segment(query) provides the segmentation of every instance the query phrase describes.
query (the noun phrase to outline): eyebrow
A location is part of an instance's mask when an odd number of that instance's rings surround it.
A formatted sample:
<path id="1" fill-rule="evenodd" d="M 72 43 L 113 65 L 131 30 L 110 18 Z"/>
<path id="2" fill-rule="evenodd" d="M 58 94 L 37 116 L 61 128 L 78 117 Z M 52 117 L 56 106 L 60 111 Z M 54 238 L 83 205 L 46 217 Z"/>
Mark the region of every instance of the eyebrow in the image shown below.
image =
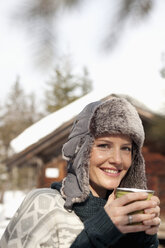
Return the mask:
<path id="1" fill-rule="evenodd" d="M 121 144 L 124 145 L 132 146 L 132 143 L 124 143 L 126 144 Z"/>
<path id="2" fill-rule="evenodd" d="M 95 140 L 95 142 L 104 142 L 111 143 L 112 145 L 113 142 L 108 140 L 105 138 L 106 139 L 103 138 Z M 121 144 L 123 145 L 127 145 L 132 146 L 132 142 L 128 142 L 126 143 Z"/>

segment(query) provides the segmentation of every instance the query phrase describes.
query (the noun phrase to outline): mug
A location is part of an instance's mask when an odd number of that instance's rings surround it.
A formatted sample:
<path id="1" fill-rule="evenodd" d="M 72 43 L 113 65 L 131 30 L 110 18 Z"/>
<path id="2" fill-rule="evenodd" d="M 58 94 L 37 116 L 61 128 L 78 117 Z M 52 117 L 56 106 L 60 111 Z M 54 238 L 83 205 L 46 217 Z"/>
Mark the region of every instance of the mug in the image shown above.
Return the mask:
<path id="1" fill-rule="evenodd" d="M 119 198 L 124 195 L 129 193 L 136 192 L 144 192 L 148 193 L 148 198 L 147 196 L 146 200 L 150 200 L 150 198 L 154 195 L 154 191 L 152 190 L 139 189 L 135 188 L 122 188 L 118 187 L 115 192 L 115 193 L 116 198 Z M 128 214 L 130 215 L 136 214 L 139 213 L 144 213 L 144 210 L 137 210 L 139 211 L 135 211 L 131 213 Z M 133 224 L 129 224 L 132 225 L 139 224 L 141 223 L 131 223 Z"/>

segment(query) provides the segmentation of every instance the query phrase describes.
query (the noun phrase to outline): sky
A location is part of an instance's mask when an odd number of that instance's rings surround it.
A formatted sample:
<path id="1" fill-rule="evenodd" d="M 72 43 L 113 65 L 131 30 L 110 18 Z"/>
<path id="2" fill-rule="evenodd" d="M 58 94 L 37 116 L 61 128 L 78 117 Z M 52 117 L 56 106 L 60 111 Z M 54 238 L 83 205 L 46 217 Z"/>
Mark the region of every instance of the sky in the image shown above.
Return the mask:
<path id="1" fill-rule="evenodd" d="M 66 13 L 65 17 L 61 19 L 58 28 L 58 48 L 61 55 L 71 55 L 75 67 L 79 70 L 85 65 L 88 69 L 89 73 L 92 80 L 94 89 L 102 90 L 109 88 L 110 92 L 115 93 L 124 93 L 137 98 L 149 106 L 152 110 L 156 111 L 162 109 L 162 104 L 165 94 L 165 79 L 161 79 L 160 74 L 160 70 L 163 65 L 162 58 L 163 51 L 165 54 L 165 17 L 164 13 L 165 9 L 165 1 L 155 1 L 154 9 L 148 17 L 142 22 L 137 25 L 130 25 L 123 34 L 119 42 L 113 51 L 102 52 L 101 47 L 101 38 L 105 32 L 105 18 L 109 13 L 109 8 L 107 8 L 109 0 L 92 0 L 76 10 L 72 11 L 72 15 Z M 17 25 L 10 17 L 14 10 L 22 0 L 2 0 L 0 3 L 0 77 L 1 81 L 0 86 L 1 96 L 0 103 L 5 99 L 13 84 L 19 75 L 20 81 L 26 93 L 36 92 L 38 98 L 42 98 L 45 85 L 53 71 L 53 67 L 44 71 L 39 70 L 35 65 L 32 56 L 30 38 L 22 27 L 18 27 Z"/>

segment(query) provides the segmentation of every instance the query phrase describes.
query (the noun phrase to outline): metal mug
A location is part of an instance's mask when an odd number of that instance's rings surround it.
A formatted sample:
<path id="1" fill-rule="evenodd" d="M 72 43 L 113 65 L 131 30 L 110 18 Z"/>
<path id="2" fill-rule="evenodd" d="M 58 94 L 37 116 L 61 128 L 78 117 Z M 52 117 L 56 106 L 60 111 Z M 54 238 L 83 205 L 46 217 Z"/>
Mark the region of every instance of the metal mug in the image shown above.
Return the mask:
<path id="1" fill-rule="evenodd" d="M 144 192 L 148 193 L 148 198 L 147 196 L 146 200 L 150 200 L 153 195 L 154 195 L 154 191 L 152 190 L 148 190 L 133 188 L 120 188 L 120 187 L 116 189 L 115 194 L 116 198 L 119 198 L 126 194 L 134 192 Z M 144 213 L 144 210 L 137 210 L 139 211 L 135 211 L 131 213 L 129 213 L 129 215 L 133 215 L 139 213 Z M 142 224 L 139 221 L 138 223 L 133 223 L 128 225 Z"/>

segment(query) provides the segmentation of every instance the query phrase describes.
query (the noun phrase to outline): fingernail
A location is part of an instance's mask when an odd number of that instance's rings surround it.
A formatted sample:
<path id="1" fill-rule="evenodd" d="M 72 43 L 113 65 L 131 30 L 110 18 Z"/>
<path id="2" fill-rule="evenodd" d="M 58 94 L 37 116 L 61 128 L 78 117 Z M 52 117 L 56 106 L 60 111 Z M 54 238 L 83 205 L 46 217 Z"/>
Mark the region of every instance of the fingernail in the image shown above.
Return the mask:
<path id="1" fill-rule="evenodd" d="M 146 230 L 150 228 L 150 226 L 148 225 L 146 226 L 145 227 Z"/>
<path id="2" fill-rule="evenodd" d="M 146 214 L 150 213 L 150 210 L 146 209 L 144 211 L 145 215 Z"/>
<path id="3" fill-rule="evenodd" d="M 146 198 L 148 197 L 148 193 L 143 193 L 143 197 L 147 197 Z"/>

